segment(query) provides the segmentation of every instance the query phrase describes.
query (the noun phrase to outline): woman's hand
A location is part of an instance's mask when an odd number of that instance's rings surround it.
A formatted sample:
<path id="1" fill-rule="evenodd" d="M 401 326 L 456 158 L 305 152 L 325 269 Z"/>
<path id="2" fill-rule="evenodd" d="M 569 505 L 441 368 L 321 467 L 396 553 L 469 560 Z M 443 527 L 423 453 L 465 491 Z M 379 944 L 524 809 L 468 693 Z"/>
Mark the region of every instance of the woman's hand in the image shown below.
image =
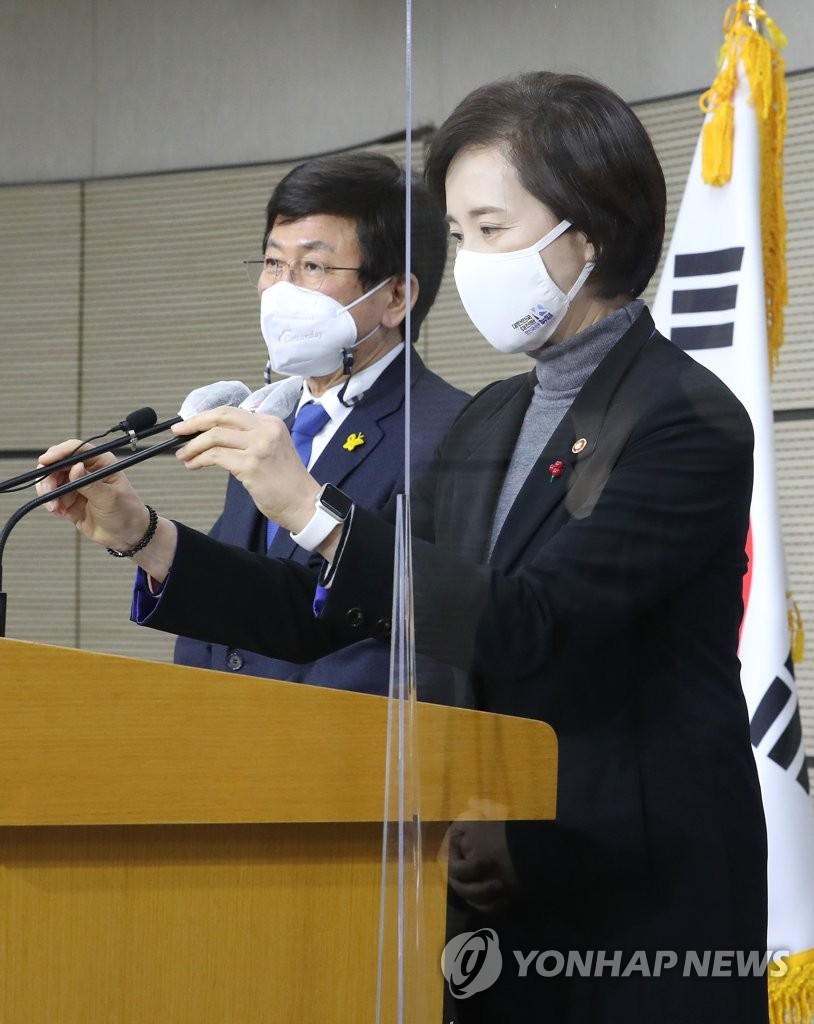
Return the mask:
<path id="1" fill-rule="evenodd" d="M 124 473 L 116 473 L 48 502 L 46 507 L 53 515 L 70 520 L 83 535 L 99 545 L 119 551 L 128 551 L 137 545 L 145 535 L 149 522 L 149 514 L 145 504 L 135 491 Z M 165 578 L 174 556 L 177 533 L 174 524 L 167 520 L 159 519 L 157 531 L 150 543 L 134 557 L 134 561 L 160 582 Z M 98 469 L 115 464 L 116 458 L 108 452 L 50 474 L 37 484 L 37 494 L 44 495 L 69 482 L 78 481 Z M 71 439 L 51 447 L 38 458 L 44 468 L 72 454 L 83 447 L 79 440 Z"/>
<path id="2" fill-rule="evenodd" d="M 281 419 L 231 407 L 222 407 L 192 417 L 174 426 L 172 431 L 180 436 L 195 434 L 176 454 L 190 470 L 218 466 L 228 471 L 245 486 L 261 513 L 292 533 L 298 533 L 314 515 L 314 503 L 320 487 L 304 466 L 293 444 L 289 431 Z"/>
<path id="3" fill-rule="evenodd" d="M 135 545 L 143 535 L 149 518 L 145 506 L 123 473 L 117 473 L 49 502 L 45 507 L 56 516 L 71 520 L 79 531 L 95 543 L 125 551 Z M 37 493 L 43 495 L 69 482 L 79 481 L 90 473 L 117 462 L 110 453 L 100 455 L 51 474 L 37 484 Z M 44 468 L 82 449 L 82 442 L 72 439 L 51 447 L 39 457 L 39 462 Z"/>
<path id="4" fill-rule="evenodd" d="M 504 909 L 518 896 L 519 884 L 509 852 L 506 836 L 506 826 L 504 821 L 476 821 L 472 822 L 455 822 L 448 829 L 448 884 L 458 896 L 482 913 L 494 913 Z"/>

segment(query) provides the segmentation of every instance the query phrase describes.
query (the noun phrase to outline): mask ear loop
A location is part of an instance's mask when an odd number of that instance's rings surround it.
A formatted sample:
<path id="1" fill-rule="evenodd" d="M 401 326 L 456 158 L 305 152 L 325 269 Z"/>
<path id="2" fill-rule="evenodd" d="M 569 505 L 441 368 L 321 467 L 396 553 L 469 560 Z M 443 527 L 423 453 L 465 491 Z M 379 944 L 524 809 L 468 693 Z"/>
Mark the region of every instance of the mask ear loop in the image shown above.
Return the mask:
<path id="1" fill-rule="evenodd" d="M 394 275 L 391 275 L 386 278 L 357 298 L 342 308 L 344 311 L 348 311 L 374 294 L 392 280 Z"/>
<path id="2" fill-rule="evenodd" d="M 364 398 L 364 391 L 346 402 L 345 397 L 347 388 L 350 382 L 354 364 L 354 348 L 368 339 L 378 330 L 381 325 L 375 327 L 363 338 L 356 341 L 353 347 L 342 349 L 342 371 L 346 379 L 337 397 L 339 402 L 346 408 L 351 408 Z M 392 279 L 392 275 L 382 281 L 367 292 L 343 308 L 343 311 L 348 311 L 382 288 Z"/>
<path id="3" fill-rule="evenodd" d="M 567 294 L 567 299 L 569 304 L 582 287 L 596 265 L 595 261 L 587 261 L 571 288 Z"/>
<path id="4" fill-rule="evenodd" d="M 346 408 L 353 408 L 360 401 L 364 398 L 364 392 L 346 401 L 345 394 L 351 378 L 354 364 L 354 352 L 352 348 L 342 348 L 342 370 L 344 375 L 346 375 L 346 379 L 337 397 L 339 402 Z"/>
<path id="5" fill-rule="evenodd" d="M 536 244 L 530 248 L 535 250 L 539 253 L 564 233 L 572 227 L 572 222 L 564 218 L 540 240 Z"/>

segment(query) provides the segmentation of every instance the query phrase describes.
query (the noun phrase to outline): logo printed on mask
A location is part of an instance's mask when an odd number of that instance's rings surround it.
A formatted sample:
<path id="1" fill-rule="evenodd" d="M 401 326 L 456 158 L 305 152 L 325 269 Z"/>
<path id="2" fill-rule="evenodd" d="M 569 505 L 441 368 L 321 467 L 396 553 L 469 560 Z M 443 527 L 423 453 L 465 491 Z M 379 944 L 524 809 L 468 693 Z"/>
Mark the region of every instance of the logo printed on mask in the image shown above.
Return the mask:
<path id="1" fill-rule="evenodd" d="M 485 253 L 462 249 L 457 252 L 454 275 L 460 298 L 473 324 L 493 347 L 504 353 L 532 352 L 549 339 L 566 314 L 574 297 L 581 289 L 594 267 L 594 262 L 586 262 L 569 291 L 564 293 L 552 279 L 540 255 L 542 251 L 571 226 L 569 221 L 563 220 L 537 243 L 530 247 L 505 253 L 491 252 Z"/>
<path id="2" fill-rule="evenodd" d="M 546 309 L 541 305 L 537 303 L 532 309 L 528 315 L 512 325 L 513 330 L 519 329 L 527 335 L 534 333 L 552 319 L 553 314 Z"/>
<path id="3" fill-rule="evenodd" d="M 327 294 L 297 286 L 287 281 L 280 281 L 262 292 L 260 316 L 261 330 L 268 349 L 270 365 L 274 372 L 289 376 L 316 377 L 332 374 L 343 365 L 343 350 L 351 350 L 371 336 L 382 324 L 378 324 L 362 338 L 358 338 L 356 324 L 349 311 L 387 284 L 387 278 L 345 307 Z"/>
<path id="4" fill-rule="evenodd" d="M 320 332 L 314 331 L 309 334 L 301 334 L 297 335 L 290 331 L 286 330 L 281 333 L 278 340 L 283 344 L 286 344 L 297 341 L 318 341 L 322 336 Z"/>

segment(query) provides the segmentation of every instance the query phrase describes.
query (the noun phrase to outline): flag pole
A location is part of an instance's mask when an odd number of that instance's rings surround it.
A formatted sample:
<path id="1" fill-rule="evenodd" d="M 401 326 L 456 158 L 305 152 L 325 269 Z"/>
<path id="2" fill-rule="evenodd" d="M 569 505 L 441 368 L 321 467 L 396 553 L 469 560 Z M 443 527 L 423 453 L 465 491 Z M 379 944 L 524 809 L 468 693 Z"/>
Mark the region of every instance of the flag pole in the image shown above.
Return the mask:
<path id="1" fill-rule="evenodd" d="M 699 100 L 705 119 L 654 305 L 654 321 L 677 343 L 700 325 L 674 310 L 674 295 L 690 287 L 686 275 L 676 280 L 675 262 L 682 253 L 740 253 L 737 271 L 728 270 L 733 289 L 731 333 L 726 342 L 697 348 L 692 354 L 726 382 L 747 408 L 755 429 L 756 473 L 750 520 L 749 574 L 744 591 L 745 610 L 738 652 L 742 665 L 741 678 L 750 718 L 750 732 L 759 773 L 768 833 L 768 949 L 778 959 L 767 966 L 771 1024 L 814 1024 L 814 826 L 794 667 L 803 657 L 802 624 L 788 586 L 774 475 L 773 419 L 769 383 L 783 343 L 784 307 L 787 301 L 786 222 L 783 200 L 783 160 L 787 107 L 787 90 L 781 51 L 788 40 L 759 1 L 734 0 L 724 14 L 724 38 L 713 83 Z M 719 319 L 705 326 L 722 326 Z M 696 287 L 710 288 L 708 280 Z"/>

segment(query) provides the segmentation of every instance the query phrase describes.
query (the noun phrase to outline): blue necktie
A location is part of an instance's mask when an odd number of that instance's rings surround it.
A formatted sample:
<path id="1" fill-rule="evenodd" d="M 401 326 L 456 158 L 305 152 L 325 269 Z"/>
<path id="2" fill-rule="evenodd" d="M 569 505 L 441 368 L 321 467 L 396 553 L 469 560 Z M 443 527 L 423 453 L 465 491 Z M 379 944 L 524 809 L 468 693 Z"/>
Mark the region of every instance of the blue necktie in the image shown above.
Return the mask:
<path id="1" fill-rule="evenodd" d="M 306 467 L 308 466 L 314 439 L 330 419 L 329 414 L 321 404 L 311 401 L 302 406 L 297 414 L 291 429 L 291 436 L 298 454 Z M 278 529 L 277 524 L 270 520 L 267 523 L 267 549 L 271 544 Z"/>

